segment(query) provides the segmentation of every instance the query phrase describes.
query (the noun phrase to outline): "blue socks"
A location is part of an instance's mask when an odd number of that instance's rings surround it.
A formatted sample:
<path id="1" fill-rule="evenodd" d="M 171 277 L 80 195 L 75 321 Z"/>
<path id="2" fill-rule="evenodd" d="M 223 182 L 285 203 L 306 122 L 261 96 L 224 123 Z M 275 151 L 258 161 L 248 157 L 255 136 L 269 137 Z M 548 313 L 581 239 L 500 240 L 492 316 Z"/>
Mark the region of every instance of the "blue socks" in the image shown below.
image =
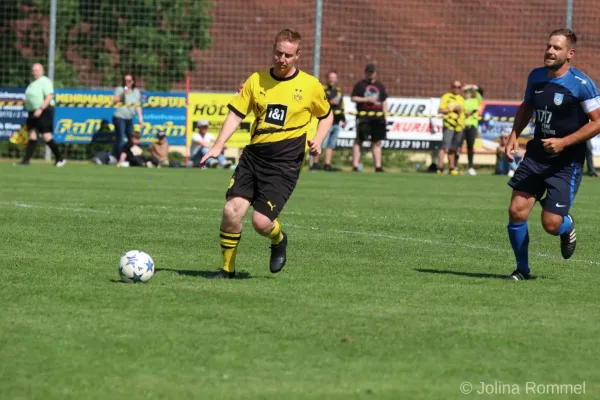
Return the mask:
<path id="1" fill-rule="evenodd" d="M 511 222 L 507 225 L 509 238 L 514 252 L 518 269 L 523 272 L 529 274 L 530 272 L 528 261 L 528 252 L 529 238 L 527 221 L 515 223 Z"/>
<path id="2" fill-rule="evenodd" d="M 554 235 L 557 236 L 564 234 L 568 232 L 572 229 L 572 219 L 568 216 L 563 216 L 563 221 L 560 227 L 558 232 Z"/>

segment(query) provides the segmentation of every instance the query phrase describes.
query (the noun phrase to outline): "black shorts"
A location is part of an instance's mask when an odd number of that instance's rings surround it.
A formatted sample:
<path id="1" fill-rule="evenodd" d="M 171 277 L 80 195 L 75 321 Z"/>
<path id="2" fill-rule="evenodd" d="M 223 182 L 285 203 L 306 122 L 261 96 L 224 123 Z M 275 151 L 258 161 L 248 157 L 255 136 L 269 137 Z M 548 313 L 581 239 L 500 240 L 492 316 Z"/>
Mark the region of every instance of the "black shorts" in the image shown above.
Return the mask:
<path id="1" fill-rule="evenodd" d="M 26 123 L 28 130 L 35 130 L 39 134 L 49 133 L 53 133 L 54 117 L 55 112 L 54 107 L 47 107 L 42 113 L 39 118 L 33 117 L 34 111 L 28 111 L 28 117 Z"/>
<path id="2" fill-rule="evenodd" d="M 385 119 L 373 119 L 371 120 L 359 120 L 357 127 L 357 141 L 361 142 L 366 141 L 370 141 L 374 142 L 381 141 L 386 139 L 387 129 L 387 125 Z"/>
<path id="3" fill-rule="evenodd" d="M 535 196 L 545 210 L 563 216 L 568 215 L 576 194 L 579 188 L 582 176 L 582 164 L 577 162 L 565 163 L 553 165 L 540 163 L 525 156 L 508 184 L 515 190 L 531 194 Z M 546 196 L 542 199 L 545 192 Z"/>
<path id="4" fill-rule="evenodd" d="M 266 216 L 272 221 L 276 219 L 291 195 L 297 183 L 299 175 L 294 173 L 286 174 L 272 168 L 266 168 L 258 165 L 250 159 L 242 155 L 231 179 L 226 194 L 226 198 L 235 197 L 247 198 L 253 206 L 255 210 Z"/>

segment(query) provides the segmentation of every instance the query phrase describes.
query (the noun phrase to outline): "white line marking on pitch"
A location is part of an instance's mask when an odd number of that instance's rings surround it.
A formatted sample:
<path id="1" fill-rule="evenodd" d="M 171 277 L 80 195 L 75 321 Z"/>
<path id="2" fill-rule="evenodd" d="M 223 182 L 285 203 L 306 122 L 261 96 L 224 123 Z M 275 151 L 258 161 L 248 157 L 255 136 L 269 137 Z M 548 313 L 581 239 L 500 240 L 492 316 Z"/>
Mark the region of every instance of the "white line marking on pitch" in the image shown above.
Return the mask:
<path id="1" fill-rule="evenodd" d="M 361 236 L 383 238 L 438 246 L 457 247 L 479 250 L 495 253 L 512 254 L 511 252 L 501 248 L 496 248 L 474 244 L 455 243 L 436 241 L 433 240 L 399 236 L 394 235 L 346 230 L 331 228 L 308 227 L 287 223 L 284 226 L 306 230 L 311 230 L 335 233 L 356 235 Z M 0 201 L 0 205 L 23 208 L 35 208 L 59 210 L 73 212 L 84 212 L 106 214 L 111 214 L 111 211 L 105 210 L 97 210 L 82 208 L 75 208 L 34 205 L 14 201 L 12 202 Z M 191 207 L 179 208 L 168 206 L 144 206 L 147 208 L 158 208 L 168 210 L 205 211 L 220 211 L 223 209 L 215 209 Z M 553 259 L 562 261 L 562 258 L 549 254 L 544 253 L 530 252 L 530 255 L 545 258 Z M 574 262 L 587 264 L 600 265 L 598 261 L 575 259 L 570 259 L 569 262 Z M 201 220 L 210 220 L 214 219 L 213 217 L 188 215 L 181 215 L 182 218 L 191 218 Z M 150 217 L 162 217 L 158 214 L 142 214 L 136 213 L 137 216 Z"/>
<path id="2" fill-rule="evenodd" d="M 85 208 L 60 207 L 45 205 L 44 206 L 34 205 L 17 202 L 10 202 L 0 201 L 0 205 L 4 205 L 21 208 L 38 208 L 43 209 L 58 210 L 74 212 L 85 212 L 103 214 L 110 214 L 110 211 L 89 209 Z"/>
<path id="3" fill-rule="evenodd" d="M 387 234 L 382 234 L 336 229 L 329 228 L 309 227 L 311 228 L 292 224 L 284 224 L 287 226 L 300 229 L 309 229 L 317 231 L 322 231 L 343 234 L 349 234 L 361 236 L 374 237 L 420 243 L 431 245 L 437 245 L 451 247 L 459 247 L 478 250 L 482 250 L 490 252 L 499 253 L 512 254 L 511 252 L 500 248 L 495 248 L 474 244 L 464 244 L 436 241 L 432 240 L 398 236 Z M 535 256 L 559 260 L 563 260 L 562 258 L 549 254 L 544 253 L 530 252 L 530 255 Z M 570 259 L 570 262 L 586 263 L 587 264 L 600 265 L 600 262 L 590 260 Z"/>

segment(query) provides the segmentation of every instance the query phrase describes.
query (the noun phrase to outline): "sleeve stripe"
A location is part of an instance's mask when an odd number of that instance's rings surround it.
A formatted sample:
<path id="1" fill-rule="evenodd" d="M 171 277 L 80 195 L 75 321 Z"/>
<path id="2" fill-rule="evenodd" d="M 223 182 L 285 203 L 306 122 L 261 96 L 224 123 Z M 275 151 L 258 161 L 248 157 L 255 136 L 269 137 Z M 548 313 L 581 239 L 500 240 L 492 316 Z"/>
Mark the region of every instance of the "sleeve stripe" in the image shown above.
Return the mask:
<path id="1" fill-rule="evenodd" d="M 584 112 L 589 113 L 599 108 L 600 108 L 600 96 L 598 96 L 581 102 L 581 105 L 584 111 Z"/>
<path id="2" fill-rule="evenodd" d="M 242 119 L 246 117 L 246 115 L 241 112 L 234 107 L 233 105 L 229 104 L 228 105 L 228 109 Z"/>
<path id="3" fill-rule="evenodd" d="M 331 112 L 331 107 L 329 107 L 329 109 L 327 113 L 323 116 L 319 117 L 316 118 L 319 120 L 321 120 L 327 117 L 328 117 L 328 116 Z"/>

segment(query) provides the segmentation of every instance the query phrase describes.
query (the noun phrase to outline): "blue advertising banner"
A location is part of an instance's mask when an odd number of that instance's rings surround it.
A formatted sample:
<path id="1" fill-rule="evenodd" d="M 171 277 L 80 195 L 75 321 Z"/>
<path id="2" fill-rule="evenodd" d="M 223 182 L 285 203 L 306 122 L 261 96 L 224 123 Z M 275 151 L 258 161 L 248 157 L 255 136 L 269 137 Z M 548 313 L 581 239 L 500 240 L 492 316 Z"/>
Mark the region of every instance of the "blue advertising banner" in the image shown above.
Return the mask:
<path id="1" fill-rule="evenodd" d="M 19 130 L 26 121 L 28 113 L 24 110 L 25 89 L 17 88 L 0 88 L 0 141 L 7 141 L 13 133 Z"/>
<path id="2" fill-rule="evenodd" d="M 94 134 L 101 131 L 101 125 L 108 123 L 111 130 L 115 128 L 112 123 L 114 111 L 112 90 L 57 89 L 55 96 L 57 104 L 54 125 L 54 140 L 59 143 L 90 143 Z M 140 129 L 142 136 L 142 144 L 152 143 L 156 138 L 157 131 L 161 130 L 165 131 L 170 145 L 186 145 L 186 118 L 185 93 L 144 92 L 142 100 L 142 114 L 144 121 L 144 125 L 140 126 L 136 115 L 134 119 L 134 127 Z"/>
<path id="3" fill-rule="evenodd" d="M 517 102 L 487 101 L 482 103 L 482 109 L 481 113 L 482 119 L 479 125 L 480 135 L 483 140 L 491 140 L 498 139 L 503 131 L 511 132 L 517 110 L 521 103 Z M 525 128 L 520 137 L 527 141 L 533 137 L 535 125 L 532 121 L 526 128 Z"/>

